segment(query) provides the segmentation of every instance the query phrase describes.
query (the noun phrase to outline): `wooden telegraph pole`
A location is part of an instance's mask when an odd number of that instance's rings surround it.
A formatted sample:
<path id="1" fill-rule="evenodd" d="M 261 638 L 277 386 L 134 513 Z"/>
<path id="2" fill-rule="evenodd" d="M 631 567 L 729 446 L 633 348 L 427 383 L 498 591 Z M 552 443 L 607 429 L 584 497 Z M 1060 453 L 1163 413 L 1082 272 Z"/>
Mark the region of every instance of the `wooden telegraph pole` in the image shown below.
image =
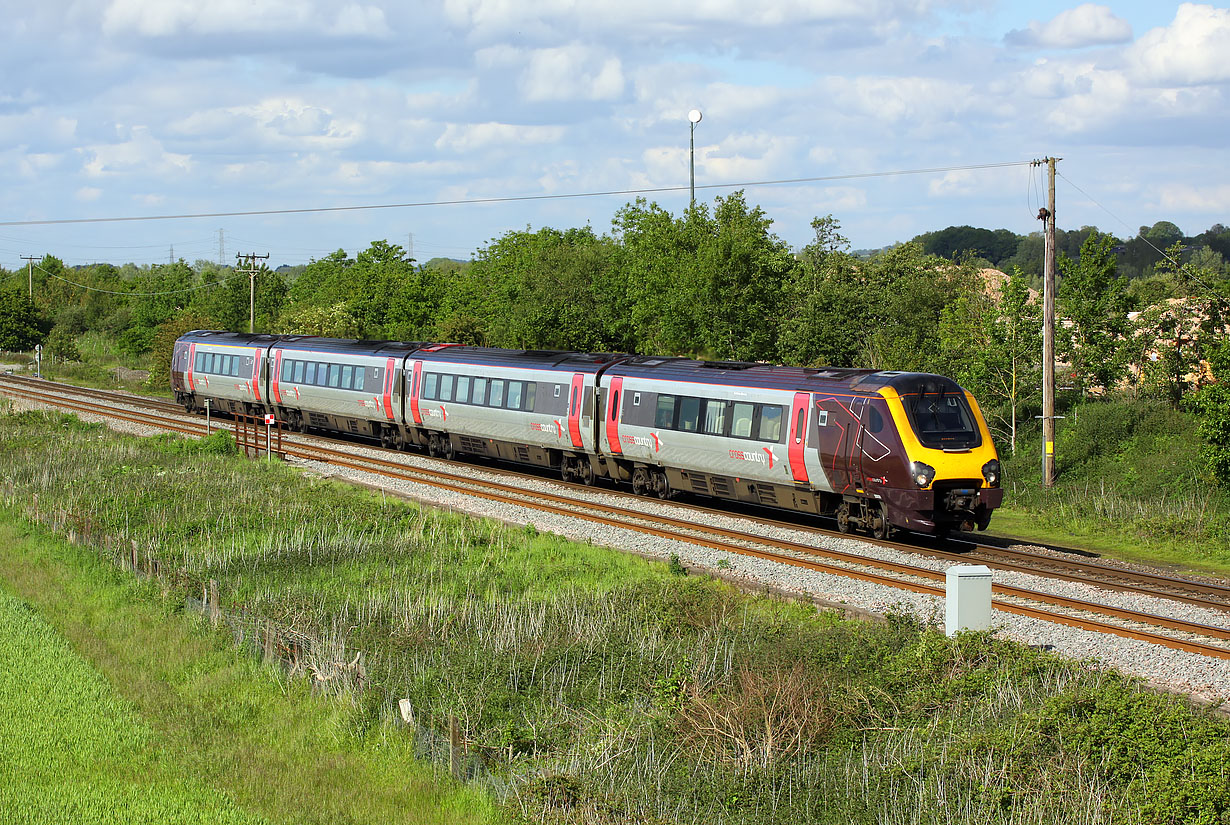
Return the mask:
<path id="1" fill-rule="evenodd" d="M 1048 171 L 1048 206 L 1039 210 L 1038 218 L 1044 221 L 1045 250 L 1044 257 L 1043 324 L 1043 409 L 1042 413 L 1043 437 L 1042 483 L 1044 487 L 1052 487 L 1055 479 L 1055 458 L 1054 454 L 1055 432 L 1055 315 L 1056 261 L 1055 214 L 1056 202 L 1055 183 L 1057 158 L 1049 157 L 1032 163 L 1036 166 L 1046 163 Z"/>
<path id="2" fill-rule="evenodd" d="M 28 261 L 28 273 L 29 295 L 31 302 L 33 298 L 32 279 L 32 264 L 36 257 L 32 256 L 21 256 Z"/>
<path id="3" fill-rule="evenodd" d="M 259 270 L 255 265 L 255 260 L 259 259 L 266 260 L 271 256 L 268 254 L 260 255 L 253 253 L 249 253 L 245 254 L 237 253 L 236 258 L 245 266 L 237 267 L 237 271 L 243 272 L 249 275 L 250 281 L 250 333 L 254 333 L 254 305 L 255 277 Z"/>

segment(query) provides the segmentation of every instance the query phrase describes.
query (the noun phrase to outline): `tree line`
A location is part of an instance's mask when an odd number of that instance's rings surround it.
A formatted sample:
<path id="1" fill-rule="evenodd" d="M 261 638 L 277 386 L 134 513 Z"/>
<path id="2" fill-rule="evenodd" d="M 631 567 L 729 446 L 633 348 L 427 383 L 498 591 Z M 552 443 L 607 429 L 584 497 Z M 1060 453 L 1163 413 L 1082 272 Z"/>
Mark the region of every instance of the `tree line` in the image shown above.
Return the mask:
<path id="1" fill-rule="evenodd" d="M 381 240 L 352 256 L 341 250 L 285 272 L 261 268 L 256 275 L 256 331 L 341 337 L 450 342 L 520 348 L 626 352 L 823 366 L 925 371 L 950 375 L 977 395 L 1000 443 L 1013 448 L 1019 421 L 1032 419 L 1040 403 L 1040 304 L 1030 263 L 1035 237 L 955 226 L 870 254 L 855 254 L 833 215 L 814 219 L 812 241 L 796 251 L 774 234 L 770 217 L 738 192 L 676 215 L 642 199 L 622 206 L 605 233 L 586 227 L 511 230 L 485 244 L 466 262 L 437 259 L 420 265 L 401 246 Z M 1061 386 L 1071 399 L 1112 392 L 1162 398 L 1174 404 L 1194 404 L 1198 391 L 1213 379 L 1206 366 L 1224 338 L 1221 295 L 1230 294 L 1219 245 L 1230 240 L 1230 231 L 1215 225 L 1197 246 L 1163 221 L 1145 230 L 1149 241 L 1167 252 L 1143 269 L 1131 263 L 1132 244 L 1091 227 L 1059 233 L 1058 348 Z M 34 301 L 25 296 L 24 270 L 0 276 L 22 284 L 0 291 L 0 349 L 22 350 L 44 340 L 54 355 L 89 330 L 109 334 L 133 357 L 159 351 L 151 364 L 163 380 L 168 343 L 187 328 L 248 329 L 248 275 L 208 262 L 116 267 L 108 264 L 69 268 L 49 254 L 35 269 Z M 998 262 L 1006 274 L 986 271 Z"/>

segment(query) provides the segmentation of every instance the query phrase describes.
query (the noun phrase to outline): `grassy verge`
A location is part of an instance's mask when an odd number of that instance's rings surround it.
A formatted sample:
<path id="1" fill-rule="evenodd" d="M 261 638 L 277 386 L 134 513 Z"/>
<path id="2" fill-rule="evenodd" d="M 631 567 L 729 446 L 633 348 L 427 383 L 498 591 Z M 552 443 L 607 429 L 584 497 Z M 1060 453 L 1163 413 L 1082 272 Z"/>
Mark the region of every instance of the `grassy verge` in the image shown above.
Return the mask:
<path id="1" fill-rule="evenodd" d="M 0 659 L 6 677 L 0 683 L 0 761 L 8 778 L 0 787 L 0 820 L 7 822 L 293 823 L 388 822 L 481 822 L 490 820 L 491 809 L 480 793 L 455 788 L 413 758 L 413 743 L 398 732 L 354 726 L 354 704 L 311 695 L 305 680 L 285 681 L 185 615 L 155 587 L 124 574 L 89 551 L 20 527 L 6 511 L 0 518 L 0 577 L 16 596 L 0 593 Z"/>
<path id="2" fill-rule="evenodd" d="M 1089 669 L 979 633 L 950 640 L 910 615 L 871 625 L 739 593 L 715 581 L 671 574 L 668 568 L 524 529 L 438 512 L 314 481 L 277 464 L 241 461 L 225 452 L 225 435 L 201 442 L 122 438 L 64 416 L 20 414 L 0 418 L 0 497 L 29 517 L 86 542 L 104 560 L 136 550 L 157 562 L 167 589 L 199 594 L 201 580 L 217 579 L 226 611 L 272 621 L 304 642 L 303 659 L 311 678 L 339 696 L 346 715 L 330 734 L 359 748 L 388 747 L 377 733 L 402 699 L 415 713 L 417 745 L 445 738 L 453 720 L 470 783 L 488 790 L 508 817 L 532 822 L 867 823 L 968 821 L 994 823 L 1220 822 L 1230 814 L 1230 726 L 1106 670 Z M 217 708 L 214 724 L 245 732 L 254 714 L 248 704 L 203 699 L 202 708 Z M 309 693 L 293 679 L 285 690 L 306 701 Z M 98 612 L 91 624 L 113 621 L 109 612 Z"/>

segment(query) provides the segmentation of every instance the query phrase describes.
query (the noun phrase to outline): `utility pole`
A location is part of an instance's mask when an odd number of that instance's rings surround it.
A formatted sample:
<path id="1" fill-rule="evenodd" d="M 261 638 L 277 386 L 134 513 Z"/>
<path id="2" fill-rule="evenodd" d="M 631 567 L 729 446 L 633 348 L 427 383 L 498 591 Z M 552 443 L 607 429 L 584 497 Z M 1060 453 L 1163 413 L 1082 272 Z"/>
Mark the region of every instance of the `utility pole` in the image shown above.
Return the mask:
<path id="1" fill-rule="evenodd" d="M 225 256 L 224 229 L 218 229 L 219 241 L 219 255 L 218 262 L 220 268 L 224 265 Z"/>
<path id="2" fill-rule="evenodd" d="M 32 276 L 32 263 L 36 258 L 32 256 L 22 256 L 28 263 L 29 298 L 33 301 Z"/>
<path id="3" fill-rule="evenodd" d="M 254 309 L 255 277 L 260 270 L 255 264 L 256 259 L 266 260 L 271 256 L 268 254 L 260 255 L 253 253 L 237 253 L 236 258 L 242 265 L 237 267 L 237 271 L 247 273 L 250 279 L 250 333 L 254 333 Z"/>
<path id="4" fill-rule="evenodd" d="M 1054 444 L 1055 440 L 1055 339 L 1056 243 L 1055 233 L 1056 229 L 1055 217 L 1056 201 L 1055 183 L 1057 158 L 1049 157 L 1033 162 L 1034 167 L 1046 163 L 1048 171 L 1048 206 L 1039 210 L 1038 218 L 1044 221 L 1044 239 L 1043 340 L 1043 408 L 1042 412 L 1043 440 L 1042 485 L 1048 488 L 1054 486 L 1055 474 Z"/>

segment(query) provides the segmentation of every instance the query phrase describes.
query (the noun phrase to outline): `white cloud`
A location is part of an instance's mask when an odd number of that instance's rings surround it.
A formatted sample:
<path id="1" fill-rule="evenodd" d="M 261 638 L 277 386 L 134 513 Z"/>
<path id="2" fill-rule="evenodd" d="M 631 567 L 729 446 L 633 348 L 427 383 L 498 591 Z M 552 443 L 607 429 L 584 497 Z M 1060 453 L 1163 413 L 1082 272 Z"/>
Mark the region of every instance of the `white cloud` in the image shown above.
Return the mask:
<path id="1" fill-rule="evenodd" d="M 1160 187 L 1159 206 L 1162 210 L 1170 210 L 1182 212 L 1204 212 L 1224 215 L 1230 212 L 1230 184 L 1224 184 L 1207 186 L 1187 184 L 1164 184 Z"/>
<path id="2" fill-rule="evenodd" d="M 1152 85 L 1197 85 L 1230 81 L 1230 10 L 1184 2 L 1178 9 L 1174 20 L 1170 26 L 1153 29 L 1140 38 L 1127 53 L 1136 76 L 1144 83 Z"/>
<path id="3" fill-rule="evenodd" d="M 102 196 L 102 190 L 96 187 L 81 187 L 75 191 L 75 198 L 81 202 L 91 202 L 96 201 Z"/>
<path id="4" fill-rule="evenodd" d="M 578 43 L 562 47 L 536 50 L 530 55 L 527 67 L 521 77 L 520 86 L 525 98 L 530 101 L 606 100 L 619 98 L 625 88 L 621 60 L 599 49 L 593 49 Z"/>
<path id="5" fill-rule="evenodd" d="M 102 177 L 131 172 L 160 175 L 180 175 L 191 170 L 193 164 L 190 156 L 166 151 L 160 142 L 151 135 L 147 127 L 133 127 L 128 141 L 113 144 L 84 147 L 82 151 L 88 156 L 83 169 L 89 177 Z"/>
<path id="6" fill-rule="evenodd" d="M 863 75 L 854 77 L 827 77 L 825 84 L 829 98 L 826 102 L 835 109 L 848 113 L 854 112 L 893 124 L 909 123 L 913 129 L 935 121 L 949 121 L 977 105 L 974 99 L 975 89 L 972 85 L 937 78 L 917 77 L 896 77 Z"/>
<path id="7" fill-rule="evenodd" d="M 492 122 L 475 124 L 448 124 L 435 143 L 436 148 L 459 152 L 464 152 L 497 147 L 535 146 L 560 142 L 565 133 L 563 126 L 530 126 Z"/>
<path id="8" fill-rule="evenodd" d="M 1047 22 L 1031 21 L 1026 29 L 1009 32 L 1005 39 L 1009 44 L 1031 47 L 1070 49 L 1098 45 L 1118 44 L 1130 41 L 1132 37 L 1132 29 L 1127 21 L 1114 15 L 1108 6 L 1086 3 L 1075 8 L 1063 11 Z"/>
<path id="9" fill-rule="evenodd" d="M 215 0 L 207 4 L 193 0 L 112 0 L 103 15 L 103 32 L 109 35 L 134 34 L 146 37 L 165 37 L 195 35 L 312 32 L 324 35 L 346 35 L 383 36 L 390 33 L 383 10 L 376 6 L 348 3 L 334 13 L 330 4 L 319 10 L 308 0 Z"/>

